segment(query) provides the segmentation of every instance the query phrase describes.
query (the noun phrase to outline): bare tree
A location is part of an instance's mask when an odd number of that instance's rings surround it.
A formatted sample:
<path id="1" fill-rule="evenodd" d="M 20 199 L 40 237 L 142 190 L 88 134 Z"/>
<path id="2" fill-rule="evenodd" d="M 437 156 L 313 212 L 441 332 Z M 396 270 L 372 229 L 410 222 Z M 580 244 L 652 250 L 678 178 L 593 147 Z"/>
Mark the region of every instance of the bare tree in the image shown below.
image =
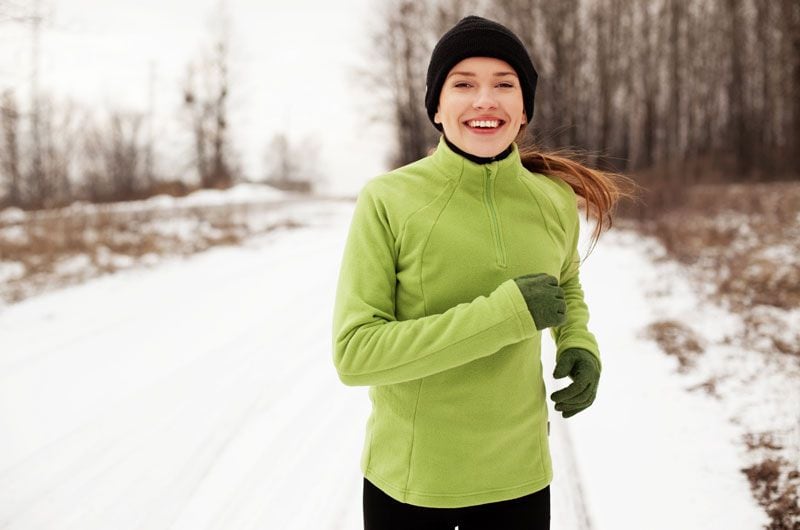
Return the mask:
<path id="1" fill-rule="evenodd" d="M 599 155 L 588 159 L 603 167 L 634 171 L 648 169 L 649 176 L 669 190 L 703 179 L 772 178 L 800 173 L 800 2 L 789 0 L 768 3 L 746 0 L 600 0 L 488 0 L 484 3 L 489 15 L 512 29 L 526 45 L 540 74 L 532 131 L 537 144 L 547 147 L 575 147 Z M 425 88 L 413 86 L 415 81 L 423 78 L 429 50 L 438 36 L 458 18 L 436 15 L 438 8 L 446 15 L 459 11 L 446 1 L 410 4 L 400 1 L 385 2 L 384 25 L 374 50 L 381 55 L 379 76 L 390 89 L 384 92 L 394 114 L 398 148 L 396 162 L 409 161 L 421 155 L 419 141 L 432 142 L 419 99 Z M 416 31 L 413 40 L 408 38 L 409 27 Z"/>
<path id="2" fill-rule="evenodd" d="M 149 189 L 153 189 L 158 179 L 155 167 L 156 163 L 155 150 L 154 128 L 155 116 L 155 64 L 152 60 L 149 65 L 148 80 L 148 102 L 146 114 L 146 135 L 144 159 L 144 168 L 142 177 L 143 181 L 143 187 Z"/>
<path id="3" fill-rule="evenodd" d="M 534 118 L 528 132 L 537 144 L 551 147 L 573 145 L 579 142 L 579 134 L 586 129 L 580 109 L 581 92 L 576 89 L 580 78 L 579 48 L 573 44 L 578 39 L 584 37 L 580 14 L 580 0 L 566 0 L 555 2 L 536 0 L 515 0 L 507 2 L 494 2 L 493 15 L 502 23 L 510 28 L 518 35 L 529 51 L 539 76 Z"/>
<path id="4" fill-rule="evenodd" d="M 640 17 L 638 26 L 639 30 L 635 37 L 639 42 L 638 52 L 633 59 L 637 62 L 630 71 L 649 72 L 649 75 L 638 75 L 633 78 L 634 92 L 638 97 L 635 101 L 640 118 L 639 122 L 639 128 L 635 130 L 634 137 L 639 139 L 638 144 L 632 151 L 639 155 L 632 160 L 638 167 L 650 167 L 655 163 L 656 149 L 657 94 L 658 77 L 652 73 L 656 72 L 656 46 L 654 29 L 656 25 L 648 2 L 641 2 L 638 7 Z"/>
<path id="5" fill-rule="evenodd" d="M 94 202 L 129 200 L 140 197 L 143 188 L 144 162 L 146 149 L 142 131 L 143 117 L 141 113 L 124 113 L 115 110 L 109 115 L 107 125 L 99 126 L 89 122 L 84 127 L 83 149 L 84 153 L 82 172 L 84 176 L 84 193 Z"/>
<path id="6" fill-rule="evenodd" d="M 431 124 L 427 115 L 424 103 L 427 66 L 434 44 L 442 34 L 473 8 L 475 1 L 442 0 L 431 2 L 421 2 L 410 0 L 384 0 L 373 17 L 377 22 L 371 36 L 369 66 L 355 73 L 359 79 L 364 79 L 371 97 L 379 103 L 376 107 L 377 111 L 371 115 L 372 120 L 387 122 L 391 125 L 395 136 L 394 149 L 390 156 L 389 164 L 393 167 L 401 166 L 426 155 L 431 148 L 435 146 L 440 134 Z"/>
<path id="7" fill-rule="evenodd" d="M 43 164 L 43 149 L 41 133 L 41 123 L 42 119 L 41 106 L 41 98 L 39 92 L 39 61 L 42 17 L 40 15 L 40 0 L 34 0 L 33 13 L 31 17 L 32 33 L 32 50 L 31 97 L 30 134 L 31 140 L 30 169 L 26 179 L 27 183 L 31 190 L 30 197 L 30 204 L 34 207 L 38 208 L 43 206 L 49 189 L 48 183 L 49 177 L 45 174 Z"/>
<path id="8" fill-rule="evenodd" d="M 742 0 L 725 0 L 728 16 L 728 32 L 730 71 L 726 89 L 729 108 L 730 123 L 729 136 L 733 150 L 739 165 L 744 172 L 749 171 L 754 163 L 751 151 L 752 145 L 747 124 L 748 119 L 745 103 L 745 60 L 742 35 L 744 29 Z"/>
<path id="9" fill-rule="evenodd" d="M 318 150 L 314 148 L 312 139 L 305 139 L 301 150 L 292 145 L 286 134 L 282 133 L 275 134 L 266 151 L 264 160 L 267 168 L 266 177 L 266 183 L 282 190 L 310 193 L 316 188 L 320 180 L 320 174 L 317 170 L 317 161 L 313 154 Z"/>
<path id="10" fill-rule="evenodd" d="M 2 141 L 0 145 L 0 174 L 5 178 L 7 191 L 5 203 L 9 205 L 18 207 L 22 205 L 21 188 L 22 179 L 19 141 L 20 131 L 20 115 L 15 97 L 11 90 L 5 90 L 0 103 L 0 137 Z"/>
<path id="11" fill-rule="evenodd" d="M 76 126 L 76 106 L 71 101 L 57 102 L 49 97 L 42 100 L 43 118 L 40 125 L 41 142 L 40 144 L 43 181 L 45 185 L 43 195 L 36 200 L 42 207 L 49 208 L 68 204 L 72 198 L 72 177 L 71 172 L 76 150 L 78 134 Z"/>
<path id="12" fill-rule="evenodd" d="M 669 31 L 664 33 L 667 35 L 666 43 L 668 47 L 668 83 L 670 87 L 668 103 L 668 108 L 672 110 L 666 114 L 666 139 L 667 165 L 672 173 L 678 173 L 677 162 L 681 153 L 680 144 L 681 125 L 683 116 L 682 101 L 682 65 L 685 57 L 682 45 L 683 35 L 681 29 L 686 17 L 683 11 L 684 0 L 669 0 L 667 9 L 669 20 Z"/>
<path id="13" fill-rule="evenodd" d="M 430 23 L 428 7 L 425 3 L 408 0 L 402 0 L 387 10 L 382 18 L 381 30 L 374 33 L 374 48 L 386 61 L 378 67 L 389 74 L 377 73 L 373 78 L 376 84 L 390 89 L 392 103 L 390 114 L 394 127 L 396 139 L 396 149 L 389 162 L 393 166 L 400 166 L 424 156 L 431 145 L 435 143 L 436 132 L 431 130 L 424 106 L 425 80 L 425 63 L 423 58 L 430 50 L 429 43 L 425 43 L 421 37 L 426 34 L 424 26 Z"/>
<path id="14" fill-rule="evenodd" d="M 800 4 L 795 0 L 782 0 L 780 6 L 780 12 L 783 22 L 780 26 L 783 43 L 782 64 L 786 64 L 785 88 L 785 95 L 783 99 L 789 103 L 785 128 L 786 155 L 794 172 L 800 173 Z"/>
<path id="15" fill-rule="evenodd" d="M 106 162 L 107 171 L 110 177 L 115 195 L 121 198 L 133 198 L 136 194 L 137 183 L 143 174 L 144 149 L 141 135 L 143 116 L 138 113 L 123 114 L 115 112 L 110 117 L 111 133 L 107 141 Z"/>
<path id="16" fill-rule="evenodd" d="M 220 24 L 211 51 L 203 56 L 199 67 L 192 64 L 188 68 L 183 88 L 184 108 L 189 119 L 193 137 L 195 163 L 202 186 L 208 188 L 227 188 L 233 183 L 234 175 L 230 142 L 228 107 L 230 86 L 228 73 L 229 69 L 228 58 L 230 31 L 225 14 L 220 12 L 219 20 Z"/>

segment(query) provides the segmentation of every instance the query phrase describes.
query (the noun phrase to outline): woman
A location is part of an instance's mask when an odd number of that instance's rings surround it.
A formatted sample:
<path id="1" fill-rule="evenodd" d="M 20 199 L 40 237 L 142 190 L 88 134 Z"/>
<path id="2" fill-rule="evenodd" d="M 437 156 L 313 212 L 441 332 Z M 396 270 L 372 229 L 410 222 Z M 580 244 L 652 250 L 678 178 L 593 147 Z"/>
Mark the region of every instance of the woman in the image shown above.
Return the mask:
<path id="1" fill-rule="evenodd" d="M 577 192 L 599 220 L 595 241 L 621 191 L 614 175 L 596 172 L 570 160 L 530 150 L 521 154 L 516 142 L 532 118 L 537 74 L 521 41 L 506 26 L 470 15 L 444 34 L 432 53 L 427 76 L 426 108 L 432 123 L 444 133 L 432 155 L 368 181 L 359 193 L 341 265 L 333 319 L 334 365 L 346 385 L 369 385 L 373 409 L 367 425 L 361 468 L 364 475 L 363 505 L 365 529 L 549 528 L 551 465 L 548 442 L 549 423 L 540 355 L 541 331 L 548 327 L 557 345 L 555 377 L 571 376 L 572 384 L 550 396 L 566 418 L 588 407 L 595 398 L 601 368 L 598 345 L 587 327 L 589 317 L 579 277 Z"/>

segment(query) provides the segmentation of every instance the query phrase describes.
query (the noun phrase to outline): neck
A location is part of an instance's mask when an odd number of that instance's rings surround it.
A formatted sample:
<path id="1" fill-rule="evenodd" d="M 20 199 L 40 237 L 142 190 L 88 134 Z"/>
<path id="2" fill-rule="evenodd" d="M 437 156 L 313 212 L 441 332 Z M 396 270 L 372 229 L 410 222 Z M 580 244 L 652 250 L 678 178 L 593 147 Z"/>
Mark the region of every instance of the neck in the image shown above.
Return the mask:
<path id="1" fill-rule="evenodd" d="M 458 154 L 478 164 L 484 164 L 504 159 L 513 151 L 513 141 L 507 148 L 497 155 L 490 157 L 481 157 L 465 152 L 450 141 L 447 137 L 443 135 L 445 141 L 449 148 Z"/>

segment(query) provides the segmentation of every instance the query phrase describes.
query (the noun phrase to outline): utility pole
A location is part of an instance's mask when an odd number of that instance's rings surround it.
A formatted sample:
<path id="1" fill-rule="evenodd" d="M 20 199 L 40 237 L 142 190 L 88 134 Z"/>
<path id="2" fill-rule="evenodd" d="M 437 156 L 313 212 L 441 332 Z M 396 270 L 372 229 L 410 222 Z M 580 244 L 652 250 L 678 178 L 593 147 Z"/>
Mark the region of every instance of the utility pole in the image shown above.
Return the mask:
<path id="1" fill-rule="evenodd" d="M 154 183 L 154 160 L 153 162 L 155 108 L 155 84 L 156 76 L 155 63 L 152 59 L 149 63 L 148 89 L 147 134 L 147 143 L 145 151 L 145 187 L 150 188 Z"/>
<path id="2" fill-rule="evenodd" d="M 33 200 L 35 206 L 42 207 L 45 199 L 45 188 L 40 127 L 39 69 L 40 43 L 40 27 L 42 19 L 40 12 L 40 0 L 34 0 L 33 13 L 31 18 L 32 30 L 32 50 L 31 101 L 32 146 L 33 144 L 31 182 L 34 187 Z"/>

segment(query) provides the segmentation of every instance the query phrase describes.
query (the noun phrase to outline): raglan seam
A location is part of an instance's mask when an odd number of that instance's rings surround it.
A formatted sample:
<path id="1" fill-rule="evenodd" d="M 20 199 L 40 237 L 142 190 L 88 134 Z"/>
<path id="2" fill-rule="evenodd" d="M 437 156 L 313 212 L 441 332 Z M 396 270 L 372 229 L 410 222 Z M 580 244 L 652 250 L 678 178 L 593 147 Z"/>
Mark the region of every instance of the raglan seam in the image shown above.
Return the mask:
<path id="1" fill-rule="evenodd" d="M 459 181 L 464 169 L 465 159 L 463 159 L 458 162 L 460 167 L 456 168 L 449 168 L 438 160 L 434 154 L 431 159 L 435 167 L 439 169 L 444 175 L 446 179 L 451 180 Z M 440 143 L 444 144 L 447 149 L 450 150 L 442 140 Z"/>
<path id="2" fill-rule="evenodd" d="M 562 272 L 567 261 L 572 257 L 574 248 L 577 243 L 577 239 L 570 230 L 567 230 L 565 221 L 562 215 L 561 209 L 556 205 L 550 194 L 549 190 L 543 189 L 545 187 L 537 182 L 535 176 L 542 174 L 529 172 L 535 178 L 527 179 L 534 185 L 545 195 L 558 221 L 559 225 L 564 232 L 568 242 L 565 251 L 564 262 L 562 265 Z M 550 230 L 549 222 L 545 219 L 545 224 L 552 241 L 557 244 Z M 542 176 L 551 180 L 559 177 L 549 177 L 543 174 Z M 560 281 L 566 281 L 570 279 L 561 277 Z M 526 184 L 526 188 L 533 195 L 529 187 Z M 570 186 L 565 181 L 565 185 Z M 541 204 L 539 206 L 541 212 Z M 568 223 L 571 225 L 574 223 Z"/>
<path id="3" fill-rule="evenodd" d="M 390 217 L 388 213 L 387 203 L 382 195 L 378 192 L 372 189 L 381 184 L 372 184 L 379 181 L 374 179 L 363 187 L 359 194 L 365 195 L 365 200 L 369 200 L 372 209 L 381 223 L 385 220 L 385 226 L 392 240 L 392 253 L 393 262 L 396 263 L 399 257 L 397 246 L 397 242 L 400 238 L 392 232 L 392 226 Z M 376 206 L 380 204 L 382 208 L 379 210 Z M 382 209 L 385 215 L 380 214 Z"/>
<path id="4" fill-rule="evenodd" d="M 550 226 L 550 222 L 547 217 L 544 213 L 542 205 L 539 199 L 530 187 L 534 184 L 529 184 L 526 179 L 522 178 L 518 175 L 518 180 L 522 182 L 524 187 L 536 203 L 538 208 L 546 230 L 553 244 L 557 245 L 558 243 L 552 233 Z M 541 191 L 537 185 L 537 191 Z"/>
<path id="5" fill-rule="evenodd" d="M 443 195 L 447 192 L 448 181 L 445 178 L 442 183 L 444 188 L 434 196 L 434 198 L 409 214 L 402 223 L 402 226 L 394 245 L 397 258 L 399 258 L 400 252 L 400 246 L 407 230 L 407 227 L 411 219 L 418 213 L 436 202 Z"/>
<path id="6" fill-rule="evenodd" d="M 419 264 L 419 276 L 418 280 L 421 297 L 424 316 L 428 316 L 427 300 L 425 295 L 423 277 L 425 252 L 429 243 L 431 235 L 436 226 L 441 216 L 449 204 L 458 188 L 460 181 L 460 174 L 459 179 L 453 186 L 449 196 L 440 210 L 437 214 L 426 236 L 425 241 L 420 251 Z"/>
<path id="7" fill-rule="evenodd" d="M 543 185 L 541 187 L 545 189 L 544 193 L 548 198 L 551 205 L 556 214 L 556 216 L 562 229 L 566 232 L 566 224 L 562 215 L 561 208 L 557 207 L 556 203 L 553 199 L 551 193 L 559 194 L 563 193 L 559 190 L 552 191 Z M 561 181 L 567 186 L 571 188 L 567 183 L 558 177 L 549 176 L 538 173 L 537 174 L 552 182 L 556 187 L 561 188 L 557 181 Z M 539 185 L 538 181 L 536 185 Z"/>
<path id="8" fill-rule="evenodd" d="M 575 215 L 570 222 L 566 223 L 562 217 L 562 213 L 560 209 L 556 207 L 556 212 L 559 217 L 562 228 L 569 224 L 573 230 L 567 230 L 564 228 L 565 232 L 569 236 L 570 240 L 565 260 L 572 258 L 574 252 L 578 258 L 579 256 L 576 250 L 579 239 L 580 222 L 576 199 L 576 195 L 573 188 L 565 181 L 556 177 L 549 177 L 553 180 L 557 179 L 556 184 L 564 189 L 564 193 L 568 193 L 567 201 L 573 210 L 574 207 Z M 580 271 L 580 259 L 576 259 L 578 264 L 575 268 L 575 273 L 563 281 L 567 281 Z M 572 265 L 572 260 L 567 265 L 569 270 Z"/>
<path id="9" fill-rule="evenodd" d="M 563 193 L 569 193 L 569 197 L 566 199 L 570 207 L 575 209 L 575 214 L 574 221 L 566 222 L 564 218 L 561 208 L 554 207 L 557 216 L 560 224 L 565 233 L 570 239 L 565 258 L 565 261 L 572 257 L 574 250 L 578 243 L 579 219 L 579 215 L 576 202 L 574 189 L 565 181 L 557 177 L 549 177 L 545 175 L 545 177 L 553 181 L 559 188 L 563 189 Z M 566 225 L 572 226 L 572 230 L 567 230 Z M 579 269 L 579 265 L 575 268 L 576 274 Z M 561 279 L 565 281 L 571 279 L 572 275 L 570 278 Z M 571 267 L 571 261 L 567 266 Z M 579 264 L 581 260 L 577 260 Z"/>

